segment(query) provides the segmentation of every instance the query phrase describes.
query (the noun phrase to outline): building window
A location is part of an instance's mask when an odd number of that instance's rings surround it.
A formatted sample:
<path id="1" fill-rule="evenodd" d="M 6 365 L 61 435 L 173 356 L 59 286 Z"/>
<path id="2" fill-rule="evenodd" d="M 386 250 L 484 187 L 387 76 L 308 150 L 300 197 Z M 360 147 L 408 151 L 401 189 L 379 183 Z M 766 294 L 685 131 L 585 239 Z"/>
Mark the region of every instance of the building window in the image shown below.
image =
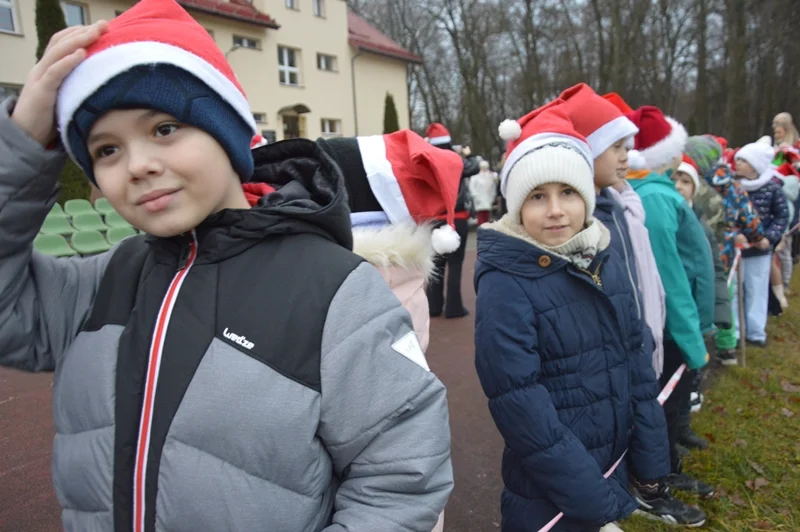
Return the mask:
<path id="1" fill-rule="evenodd" d="M 261 44 L 260 40 L 242 36 L 234 35 L 233 38 L 233 43 L 234 47 L 246 48 L 250 49 L 261 50 Z"/>
<path id="2" fill-rule="evenodd" d="M 324 4 L 324 0 L 312 0 L 313 8 L 313 12 L 315 16 L 320 17 L 325 17 Z"/>
<path id="3" fill-rule="evenodd" d="M 322 118 L 321 121 L 321 131 L 323 136 L 341 136 L 341 120 L 335 119 L 330 119 Z"/>
<path id="4" fill-rule="evenodd" d="M 298 1 L 299 0 L 285 0 L 285 2 L 286 8 L 295 10 L 299 10 Z"/>
<path id="5" fill-rule="evenodd" d="M 295 86 L 299 86 L 300 82 L 299 75 L 300 75 L 299 62 L 299 51 L 291 48 L 279 46 L 278 49 L 279 73 L 279 79 L 281 84 Z"/>
<path id="6" fill-rule="evenodd" d="M 86 7 L 82 4 L 64 1 L 61 1 L 61 7 L 64 13 L 65 19 L 67 26 L 85 25 L 87 24 Z"/>
<path id="7" fill-rule="evenodd" d="M 337 61 L 335 56 L 328 55 L 324 54 L 317 54 L 317 61 L 318 69 L 323 71 L 336 72 L 337 70 Z"/>
<path id="8" fill-rule="evenodd" d="M 22 88 L 21 86 L 0 84 L 0 104 L 6 99 L 13 96 L 19 96 Z"/>
<path id="9" fill-rule="evenodd" d="M 17 21 L 17 16 L 15 6 L 15 0 L 0 0 L 0 31 L 6 32 L 19 33 Z"/>
<path id="10" fill-rule="evenodd" d="M 253 113 L 253 117 L 256 123 L 262 124 L 266 124 L 267 122 L 267 118 L 266 113 L 256 112 L 258 113 Z"/>

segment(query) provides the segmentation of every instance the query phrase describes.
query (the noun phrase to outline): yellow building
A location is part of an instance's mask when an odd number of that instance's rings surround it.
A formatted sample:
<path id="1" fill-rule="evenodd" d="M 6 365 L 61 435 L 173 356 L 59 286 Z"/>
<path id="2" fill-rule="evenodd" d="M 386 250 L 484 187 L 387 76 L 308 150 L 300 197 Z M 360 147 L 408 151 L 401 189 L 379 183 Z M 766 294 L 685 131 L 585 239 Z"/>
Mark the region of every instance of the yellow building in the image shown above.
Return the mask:
<path id="1" fill-rule="evenodd" d="M 265 138 L 278 140 L 300 136 L 304 137 L 369 135 L 382 133 L 385 95 L 389 92 L 395 100 L 401 129 L 409 126 L 407 71 L 410 64 L 419 63 L 420 59 L 404 49 L 349 10 L 344 0 L 178 0 L 209 32 L 226 56 L 248 96 L 253 114 Z M 35 60 L 37 41 L 35 22 L 35 0 L 0 0 L 0 99 L 19 91 Z M 61 4 L 69 25 L 90 23 L 101 19 L 110 20 L 135 3 L 131 0 L 62 0 Z"/>

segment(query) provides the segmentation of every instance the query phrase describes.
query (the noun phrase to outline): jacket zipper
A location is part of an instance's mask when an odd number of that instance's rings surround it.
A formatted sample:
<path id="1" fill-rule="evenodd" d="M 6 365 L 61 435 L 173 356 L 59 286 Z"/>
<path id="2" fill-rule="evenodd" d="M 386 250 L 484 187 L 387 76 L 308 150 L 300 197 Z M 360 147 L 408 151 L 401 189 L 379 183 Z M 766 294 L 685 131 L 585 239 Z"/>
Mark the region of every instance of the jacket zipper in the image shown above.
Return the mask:
<path id="1" fill-rule="evenodd" d="M 183 283 L 196 259 L 198 244 L 195 232 L 192 230 L 189 245 L 183 249 L 177 270 L 167 290 L 158 313 L 148 358 L 145 384 L 142 403 L 142 409 L 136 449 L 134 473 L 133 508 L 133 532 L 144 532 L 145 526 L 145 500 L 146 472 L 153 415 L 153 407 L 166 334 L 169 324 L 173 307 Z"/>
<path id="2" fill-rule="evenodd" d="M 635 284 L 633 278 L 630 268 L 628 250 L 620 228 L 616 215 L 612 209 L 612 217 L 620 235 L 620 238 L 622 242 L 625 258 L 626 270 L 633 290 L 637 308 L 637 315 L 640 320 L 642 319 L 642 312 L 639 299 L 638 288 Z"/>
<path id="3" fill-rule="evenodd" d="M 623 331 L 622 325 L 618 315 L 610 299 L 602 289 L 603 285 L 599 274 L 604 261 L 602 258 L 593 272 L 585 268 L 575 267 L 580 271 L 588 275 L 591 279 L 591 280 L 607 302 L 611 313 L 619 331 Z M 624 341 L 622 343 L 622 347 L 625 351 L 625 361 L 629 376 L 630 374 L 630 364 L 627 347 Z M 633 400 L 631 382 L 630 384 L 630 377 L 627 382 L 628 383 L 627 390 L 628 395 L 631 401 Z M 610 373 L 608 379 L 610 388 Z M 619 442 L 615 442 L 615 450 L 618 443 Z M 615 418 L 615 427 L 617 426 L 617 422 Z"/>
<path id="4" fill-rule="evenodd" d="M 603 261 L 601 260 L 593 273 L 589 270 L 575 266 L 578 270 L 588 275 L 598 288 L 602 288 L 603 284 L 599 274 Z"/>

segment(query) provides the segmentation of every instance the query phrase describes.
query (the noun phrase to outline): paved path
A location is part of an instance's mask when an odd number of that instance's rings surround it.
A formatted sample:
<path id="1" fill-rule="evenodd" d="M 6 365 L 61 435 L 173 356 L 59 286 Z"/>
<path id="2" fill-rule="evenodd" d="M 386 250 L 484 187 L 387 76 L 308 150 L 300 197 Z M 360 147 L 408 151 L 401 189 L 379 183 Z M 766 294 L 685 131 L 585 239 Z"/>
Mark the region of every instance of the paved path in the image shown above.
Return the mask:
<path id="1" fill-rule="evenodd" d="M 475 259 L 474 232 L 470 238 L 462 283 L 465 303 L 472 313 L 469 317 L 454 320 L 432 319 L 431 340 L 428 355 L 430 366 L 448 388 L 452 434 L 452 452 L 456 486 L 446 511 L 445 528 L 447 532 L 485 532 L 499 529 L 499 498 L 501 486 L 499 467 L 502 449 L 502 442 L 489 415 L 486 403 L 474 369 L 473 322 L 475 296 L 471 285 Z M 51 403 L 52 374 L 32 375 L 0 368 L 0 532 L 56 532 L 60 530 L 59 508 L 52 488 L 50 472 L 50 452 L 53 435 Z"/>

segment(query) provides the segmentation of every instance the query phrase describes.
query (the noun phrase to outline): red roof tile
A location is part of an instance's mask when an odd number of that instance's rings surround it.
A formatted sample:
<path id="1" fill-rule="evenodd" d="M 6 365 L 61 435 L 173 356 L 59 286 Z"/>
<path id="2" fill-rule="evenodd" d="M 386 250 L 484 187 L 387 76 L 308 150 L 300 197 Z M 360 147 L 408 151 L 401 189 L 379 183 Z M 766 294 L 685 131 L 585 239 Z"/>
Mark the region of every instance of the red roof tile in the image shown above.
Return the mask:
<path id="1" fill-rule="evenodd" d="M 391 57 L 413 63 L 421 63 L 422 59 L 418 56 L 408 51 L 377 29 L 372 26 L 365 20 L 351 11 L 348 11 L 348 27 L 349 43 L 356 48 L 374 53 Z"/>
<path id="2" fill-rule="evenodd" d="M 253 7 L 248 0 L 177 0 L 183 7 L 235 20 L 269 28 L 277 29 L 280 27 L 275 20 L 266 14 Z"/>

